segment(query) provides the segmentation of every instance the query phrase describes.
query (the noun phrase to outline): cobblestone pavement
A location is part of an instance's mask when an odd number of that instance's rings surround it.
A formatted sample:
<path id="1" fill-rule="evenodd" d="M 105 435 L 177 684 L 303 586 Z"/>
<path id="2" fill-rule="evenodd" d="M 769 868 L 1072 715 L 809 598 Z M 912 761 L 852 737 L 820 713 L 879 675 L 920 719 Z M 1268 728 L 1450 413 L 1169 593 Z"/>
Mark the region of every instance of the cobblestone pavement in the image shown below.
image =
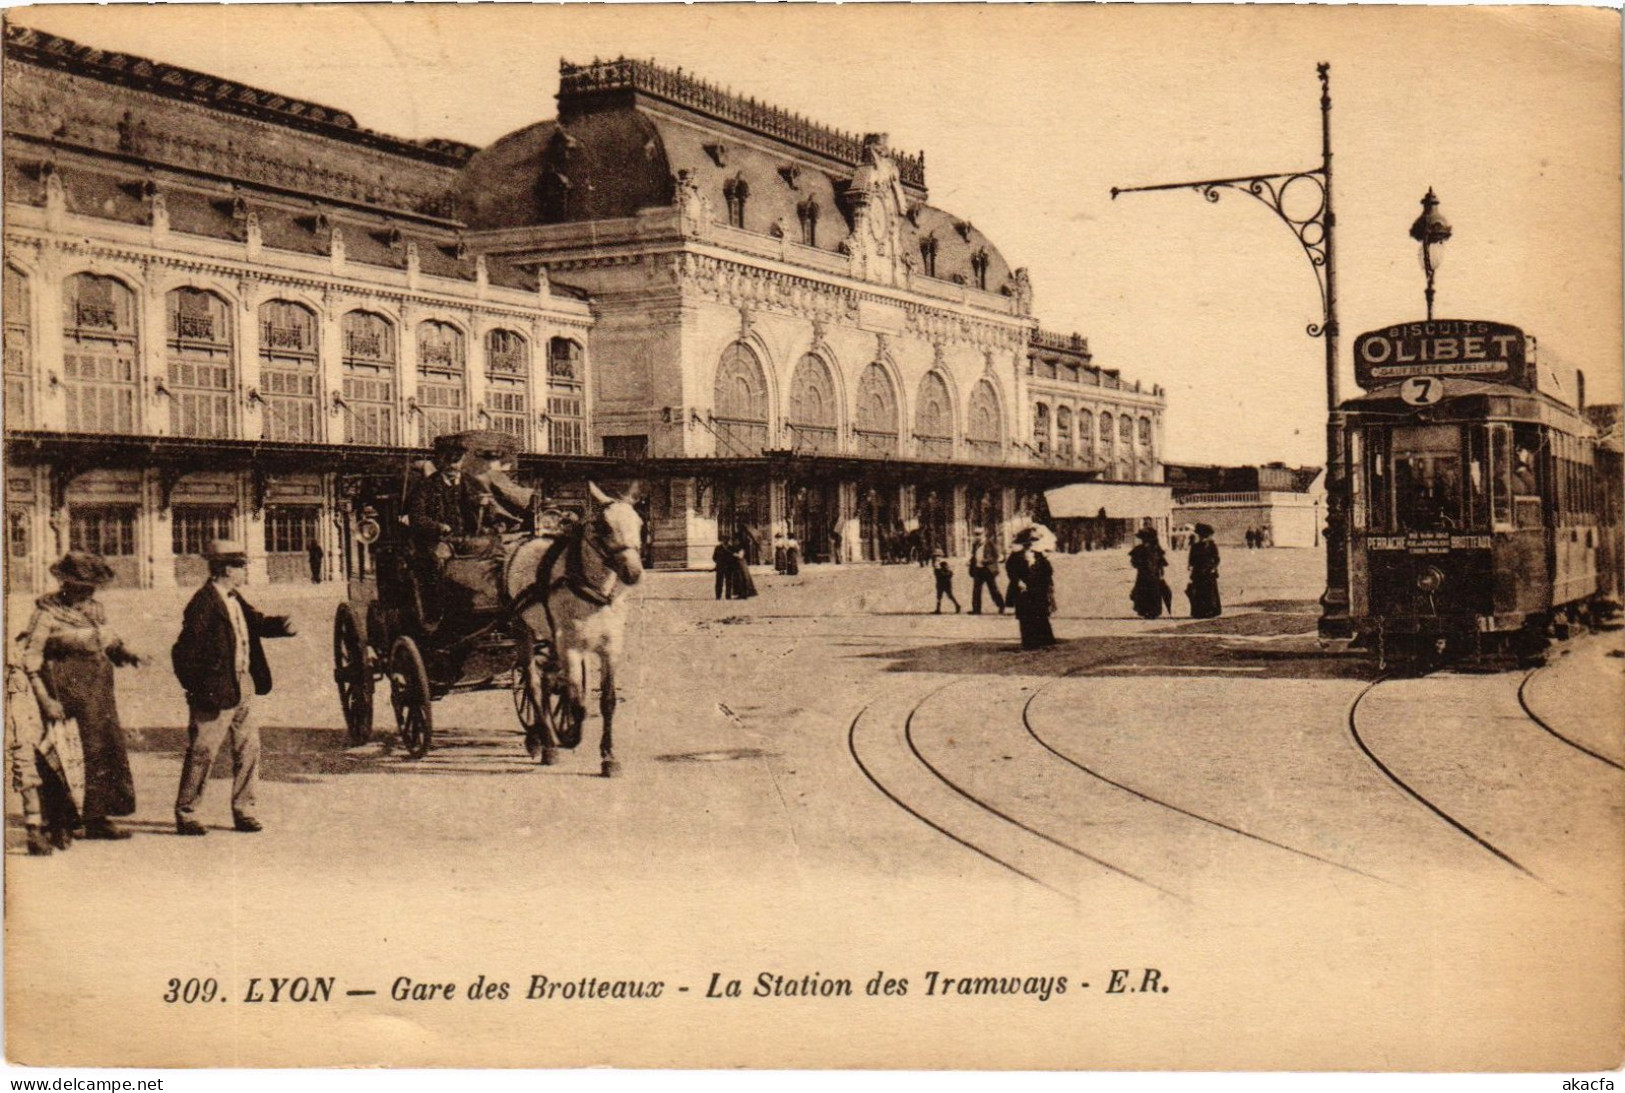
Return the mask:
<path id="1" fill-rule="evenodd" d="M 533 1062 L 674 1061 L 698 1048 L 713 1065 L 755 1062 L 753 1033 L 786 1019 L 807 1022 L 787 1062 L 941 1066 L 983 1060 L 972 1007 L 878 1010 L 855 1022 L 703 999 L 712 970 L 750 980 L 762 969 L 867 979 L 878 970 L 1065 968 L 1078 984 L 1118 967 L 1158 966 L 1182 983 L 1165 1000 L 1037 1006 L 1024 1035 L 1073 1038 L 1079 1063 L 1101 1067 L 1245 1057 L 1326 1065 L 1415 1066 L 1456 1053 L 1489 1067 L 1498 1037 L 1527 1054 L 1534 1014 L 1555 1066 L 1620 1015 L 1597 1012 L 1584 988 L 1618 974 L 1624 792 L 1619 634 L 1587 635 L 1537 674 L 1449 675 L 1381 682 L 1367 657 L 1321 651 L 1313 636 L 1322 557 L 1316 551 L 1232 551 L 1224 559 L 1225 618 L 1140 620 L 1129 613 L 1126 551 L 1057 557 L 1057 649 L 1019 651 L 1013 617 L 932 614 L 932 574 L 915 566 L 811 567 L 794 579 L 760 572 L 755 600 L 715 601 L 709 573 L 652 573 L 637 594 L 616 741 L 625 777 L 598 779 L 596 709 L 581 747 L 552 769 L 527 762 L 506 692 L 454 695 L 435 705 L 437 748 L 417 762 L 392 748 L 386 688 L 379 686 L 375 742 L 347 749 L 331 673 L 335 585 L 248 589 L 256 607 L 294 615 L 300 635 L 268 646 L 277 685 L 263 707 L 262 835 L 230 831 L 227 781 L 214 781 L 204 807 L 210 838 L 175 839 L 171 815 L 186 713 L 166 660 L 187 591 L 105 593 L 112 621 L 154 664 L 118 678 L 140 801 L 130 843 L 82 843 L 50 860 L 21 857 L 14 802 L 8 839 L 8 985 L 60 1008 L 73 1039 L 12 1019 L 11 1043 L 94 1043 L 126 1060 L 166 1061 L 164 1042 L 106 1042 L 105 1007 L 176 1021 L 159 997 L 169 977 L 215 976 L 232 986 L 233 1003 L 186 1014 L 186 1028 L 257 1062 L 290 1037 L 310 1037 L 310 1062 L 478 1062 L 495 1040 L 535 1036 Z M 530 973 L 658 978 L 691 988 L 690 1018 L 644 1027 L 635 1008 L 424 1008 L 384 1000 L 260 1011 L 239 1004 L 250 976 L 320 974 L 387 995 L 395 979 L 472 981 L 479 974 L 528 983 Z M 937 1048 L 884 1055 L 888 1023 L 926 1021 Z M 1282 1019 L 1339 1033 L 1284 1046 L 1263 1031 Z M 44 925 L 75 939 L 71 951 L 16 935 Z M 1171 1027 L 1183 1030 L 1174 1056 L 1143 1052 Z M 11 598 L 8 626 L 20 627 L 27 601 Z"/>

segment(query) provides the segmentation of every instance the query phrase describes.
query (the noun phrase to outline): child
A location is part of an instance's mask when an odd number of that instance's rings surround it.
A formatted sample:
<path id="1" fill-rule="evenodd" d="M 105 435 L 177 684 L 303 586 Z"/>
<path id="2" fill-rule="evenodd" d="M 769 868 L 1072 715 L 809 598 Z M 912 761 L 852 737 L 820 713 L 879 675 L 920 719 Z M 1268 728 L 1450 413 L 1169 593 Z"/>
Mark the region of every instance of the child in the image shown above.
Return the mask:
<path id="1" fill-rule="evenodd" d="M 960 613 L 961 607 L 954 595 L 952 585 L 954 573 L 941 552 L 933 552 L 932 559 L 936 590 L 936 607 L 934 613 L 941 613 L 941 606 L 944 595 L 953 604 L 955 613 Z"/>

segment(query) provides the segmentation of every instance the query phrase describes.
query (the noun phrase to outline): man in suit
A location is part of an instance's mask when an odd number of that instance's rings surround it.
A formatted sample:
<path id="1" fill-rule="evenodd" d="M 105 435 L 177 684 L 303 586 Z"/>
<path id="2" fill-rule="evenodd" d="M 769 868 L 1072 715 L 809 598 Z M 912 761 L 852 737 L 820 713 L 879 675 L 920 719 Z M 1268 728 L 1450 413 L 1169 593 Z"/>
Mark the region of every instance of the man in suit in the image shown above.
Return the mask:
<path id="1" fill-rule="evenodd" d="M 246 579 L 247 559 L 242 543 L 217 539 L 207 546 L 209 579 L 196 593 L 185 608 L 182 631 L 172 650 L 173 669 L 186 694 L 189 711 L 188 743 L 175 808 L 178 834 L 198 837 L 207 833 L 195 811 L 205 791 L 210 770 L 223 742 L 230 739 L 233 763 L 232 810 L 235 830 L 249 834 L 263 829 L 255 814 L 260 735 L 253 713 L 253 697 L 271 692 L 272 678 L 260 639 L 293 635 L 295 631 L 286 617 L 261 615 L 237 592 Z"/>
<path id="2" fill-rule="evenodd" d="M 982 614 L 983 588 L 988 591 L 993 604 L 1002 615 L 1005 610 L 1005 602 L 998 586 L 997 578 L 999 559 L 997 545 L 978 534 L 972 543 L 969 562 L 969 573 L 973 581 L 971 614 Z"/>

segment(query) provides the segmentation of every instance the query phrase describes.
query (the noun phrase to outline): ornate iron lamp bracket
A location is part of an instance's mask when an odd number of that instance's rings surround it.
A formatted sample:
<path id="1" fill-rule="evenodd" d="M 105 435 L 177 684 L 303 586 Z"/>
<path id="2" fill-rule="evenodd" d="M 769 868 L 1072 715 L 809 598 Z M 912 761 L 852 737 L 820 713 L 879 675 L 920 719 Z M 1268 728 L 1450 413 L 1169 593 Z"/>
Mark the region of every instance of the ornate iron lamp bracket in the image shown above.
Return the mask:
<path id="1" fill-rule="evenodd" d="M 1208 203 L 1217 203 L 1225 190 L 1232 190 L 1255 198 L 1273 212 L 1293 233 L 1313 267 L 1322 299 L 1323 319 L 1321 323 L 1308 323 L 1306 333 L 1311 337 L 1324 337 L 1329 313 L 1327 275 L 1329 231 L 1331 224 L 1327 198 L 1326 172 L 1320 168 L 1307 171 L 1134 187 L 1114 187 L 1110 190 L 1113 199 L 1125 193 L 1188 189 L 1201 194 Z M 1287 206 L 1287 192 L 1296 185 L 1313 188 L 1307 198 L 1293 198 L 1292 204 L 1303 209 L 1314 209 L 1306 216 L 1295 215 Z"/>

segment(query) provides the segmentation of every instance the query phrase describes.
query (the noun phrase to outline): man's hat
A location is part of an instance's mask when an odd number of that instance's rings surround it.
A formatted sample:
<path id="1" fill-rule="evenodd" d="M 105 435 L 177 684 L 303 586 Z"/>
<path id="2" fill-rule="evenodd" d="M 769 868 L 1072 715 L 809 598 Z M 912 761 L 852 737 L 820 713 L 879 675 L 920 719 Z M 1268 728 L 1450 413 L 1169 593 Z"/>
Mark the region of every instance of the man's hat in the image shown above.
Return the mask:
<path id="1" fill-rule="evenodd" d="M 1154 540 L 1158 537 L 1155 529 L 1147 527 L 1139 529 L 1136 533 L 1136 538 L 1147 541 Z"/>
<path id="2" fill-rule="evenodd" d="M 1214 528 L 1210 525 L 1200 522 L 1195 524 L 1194 531 L 1198 536 L 1211 536 L 1214 532 Z"/>
<path id="3" fill-rule="evenodd" d="M 247 553 L 244 544 L 236 540 L 228 539 L 213 539 L 207 545 L 203 554 L 210 560 L 228 562 L 236 564 L 247 564 Z"/>
<path id="4" fill-rule="evenodd" d="M 97 586 L 105 584 L 113 580 L 115 576 L 114 572 L 99 555 L 84 551 L 69 551 L 65 556 L 49 568 L 50 574 L 61 581 Z"/>

